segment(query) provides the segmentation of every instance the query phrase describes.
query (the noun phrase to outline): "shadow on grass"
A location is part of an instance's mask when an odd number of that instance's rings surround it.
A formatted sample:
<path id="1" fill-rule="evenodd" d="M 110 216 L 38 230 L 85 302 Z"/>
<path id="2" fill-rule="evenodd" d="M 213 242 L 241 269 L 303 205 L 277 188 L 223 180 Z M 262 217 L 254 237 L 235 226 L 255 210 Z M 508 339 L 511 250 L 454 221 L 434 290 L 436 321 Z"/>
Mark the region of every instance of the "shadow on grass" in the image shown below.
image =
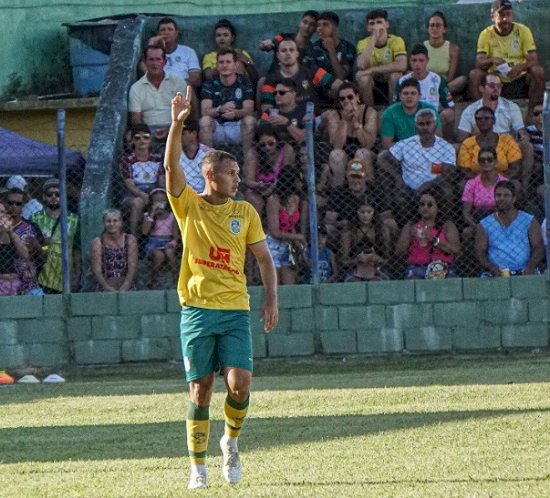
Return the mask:
<path id="1" fill-rule="evenodd" d="M 182 457 L 186 454 L 185 443 L 185 422 L 167 422 L 147 424 L 127 424 L 21 428 L 0 429 L 0 463 L 40 462 L 164 458 Z M 253 452 L 261 448 L 290 445 L 305 442 L 311 442 L 395 431 L 461 421 L 496 418 L 514 415 L 537 414 L 548 413 L 550 409 L 500 409 L 490 410 L 438 412 L 339 416 L 337 425 L 332 417 L 305 417 L 258 419 L 250 418 L 247 422 L 247 437 L 243 437 L 240 445 L 245 452 Z M 219 455 L 217 439 L 222 432 L 222 421 L 212 423 L 210 447 L 211 456 Z"/>

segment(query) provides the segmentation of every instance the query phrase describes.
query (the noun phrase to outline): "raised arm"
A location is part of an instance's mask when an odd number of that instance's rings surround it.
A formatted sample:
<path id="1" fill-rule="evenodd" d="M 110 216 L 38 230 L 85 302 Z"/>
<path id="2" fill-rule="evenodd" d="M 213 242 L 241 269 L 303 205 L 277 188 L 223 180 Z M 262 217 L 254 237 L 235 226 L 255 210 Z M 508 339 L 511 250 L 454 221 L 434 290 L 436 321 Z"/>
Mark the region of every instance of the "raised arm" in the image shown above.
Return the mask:
<path id="1" fill-rule="evenodd" d="M 179 91 L 171 101 L 171 110 L 172 120 L 166 144 L 165 160 L 164 164 L 166 172 L 166 189 L 173 197 L 178 197 L 186 186 L 186 180 L 184 172 L 179 163 L 182 150 L 181 140 L 183 125 L 191 111 L 191 86 L 188 84 L 185 98 Z"/>

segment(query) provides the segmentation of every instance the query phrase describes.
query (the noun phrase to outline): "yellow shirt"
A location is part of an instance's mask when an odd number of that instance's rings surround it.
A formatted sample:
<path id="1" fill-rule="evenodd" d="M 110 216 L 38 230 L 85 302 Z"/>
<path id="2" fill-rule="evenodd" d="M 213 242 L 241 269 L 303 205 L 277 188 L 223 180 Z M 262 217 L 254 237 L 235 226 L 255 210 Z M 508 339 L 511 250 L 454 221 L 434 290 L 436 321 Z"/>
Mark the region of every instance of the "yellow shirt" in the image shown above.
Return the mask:
<path id="1" fill-rule="evenodd" d="M 400 37 L 388 33 L 388 37 L 386 43 L 383 47 L 374 47 L 370 57 L 369 66 L 370 67 L 388 64 L 394 62 L 396 57 L 402 55 L 406 56 L 407 54 L 404 40 Z M 369 36 L 359 41 L 356 47 L 358 55 L 361 54 L 371 41 L 371 37 Z"/>
<path id="2" fill-rule="evenodd" d="M 213 51 L 204 55 L 202 62 L 202 70 L 211 69 L 216 69 L 217 63 L 217 51 Z M 244 50 L 242 50 L 243 55 L 248 58 L 252 62 L 254 61 L 248 52 Z"/>
<path id="3" fill-rule="evenodd" d="M 493 26 L 489 26 L 480 33 L 477 45 L 477 54 L 484 54 L 490 57 L 499 57 L 505 60 L 511 66 L 520 63 L 525 63 L 527 53 L 536 52 L 536 46 L 530 29 L 523 24 L 513 23 L 512 31 L 508 35 L 504 36 L 497 34 Z M 505 75 L 498 73 L 500 79 L 504 82 L 511 81 Z M 497 68 L 493 65 L 489 70 L 490 73 L 497 73 Z M 523 76 L 525 72 L 518 76 Z"/>
<path id="4" fill-rule="evenodd" d="M 518 161 L 522 159 L 522 155 L 520 147 L 511 135 L 507 134 L 500 134 L 496 148 L 497 156 L 497 164 L 496 169 L 498 173 L 503 173 L 507 171 L 510 163 Z M 469 169 L 476 173 L 480 172 L 478 161 L 478 155 L 480 148 L 474 135 L 464 140 L 460 147 L 457 160 L 457 164 L 462 167 Z"/>
<path id="5" fill-rule="evenodd" d="M 445 40 L 444 44 L 439 47 L 433 47 L 427 39 L 424 44 L 428 51 L 429 62 L 427 67 L 428 71 L 432 71 L 445 78 L 449 69 L 451 61 L 450 52 L 450 41 Z"/>
<path id="6" fill-rule="evenodd" d="M 230 199 L 222 205 L 214 205 L 207 202 L 187 185 L 179 197 L 168 196 L 171 205 L 181 232 L 183 247 L 183 252 L 178 285 L 178 292 L 181 305 L 212 309 L 229 310 L 249 310 L 249 299 L 244 272 L 246 246 L 264 240 L 265 236 L 258 213 L 252 205 L 244 201 L 234 201 Z"/>

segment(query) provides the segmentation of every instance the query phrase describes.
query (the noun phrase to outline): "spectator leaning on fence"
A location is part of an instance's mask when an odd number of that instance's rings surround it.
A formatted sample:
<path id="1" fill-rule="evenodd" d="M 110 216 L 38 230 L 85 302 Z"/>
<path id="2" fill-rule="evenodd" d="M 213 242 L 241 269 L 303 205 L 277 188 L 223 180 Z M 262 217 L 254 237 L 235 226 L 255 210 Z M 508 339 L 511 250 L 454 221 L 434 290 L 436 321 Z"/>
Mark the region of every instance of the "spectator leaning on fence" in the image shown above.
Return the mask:
<path id="1" fill-rule="evenodd" d="M 30 221 L 37 225 L 41 232 L 46 244 L 43 248 L 46 256 L 38 278 L 38 282 L 46 294 L 54 294 L 63 292 L 62 271 L 62 257 L 60 217 L 61 213 L 59 180 L 52 177 L 43 183 L 43 199 L 44 209 L 34 214 Z M 68 241 L 70 286 L 72 291 L 76 292 L 80 286 L 81 267 L 80 254 L 80 229 L 78 217 L 75 213 L 68 213 L 67 225 Z"/>
<path id="2" fill-rule="evenodd" d="M 138 260 L 138 245 L 135 237 L 123 231 L 122 213 L 117 209 L 108 209 L 103 216 L 103 231 L 101 235 L 93 240 L 91 244 L 91 259 L 92 269 L 96 282 L 96 291 L 126 291 L 135 289 L 134 282 L 136 275 Z"/>
<path id="3" fill-rule="evenodd" d="M 496 212 L 482 219 L 478 225 L 476 231 L 475 250 L 477 258 L 483 270 L 481 276 L 502 276 L 535 274 L 539 272 L 538 266 L 544 258 L 544 249 L 540 225 L 532 215 L 517 209 L 516 205 L 517 197 L 515 185 L 511 181 L 498 182 L 495 188 L 495 194 Z"/>
<path id="4" fill-rule="evenodd" d="M 8 209 L 7 202 L 3 199 L 0 203 L 0 296 L 11 296 L 20 294 L 22 285 L 21 277 L 18 271 L 17 265 L 20 260 L 28 260 L 29 256 L 29 252 L 26 245 L 14 230 L 14 223 Z"/>
<path id="5" fill-rule="evenodd" d="M 19 293 L 27 295 L 44 295 L 37 281 L 37 269 L 42 261 L 42 252 L 43 240 L 40 230 L 32 223 L 22 218 L 21 213 L 25 204 L 26 194 L 18 188 L 12 188 L 7 194 L 7 199 L 6 203 L 12 219 L 13 231 L 17 234 L 28 250 L 28 258 L 18 258 L 16 261 L 17 272 L 20 278 L 21 285 Z"/>
<path id="6" fill-rule="evenodd" d="M 352 82 L 343 82 L 338 89 L 336 109 L 329 111 L 326 115 L 327 128 L 329 143 L 332 149 L 329 156 L 329 164 L 331 171 L 331 187 L 336 187 L 345 183 L 346 166 L 349 160 L 354 157 L 363 159 L 373 164 L 375 160 L 375 155 L 372 151 L 377 136 L 378 126 L 378 116 L 374 108 L 361 103 L 357 85 Z"/>

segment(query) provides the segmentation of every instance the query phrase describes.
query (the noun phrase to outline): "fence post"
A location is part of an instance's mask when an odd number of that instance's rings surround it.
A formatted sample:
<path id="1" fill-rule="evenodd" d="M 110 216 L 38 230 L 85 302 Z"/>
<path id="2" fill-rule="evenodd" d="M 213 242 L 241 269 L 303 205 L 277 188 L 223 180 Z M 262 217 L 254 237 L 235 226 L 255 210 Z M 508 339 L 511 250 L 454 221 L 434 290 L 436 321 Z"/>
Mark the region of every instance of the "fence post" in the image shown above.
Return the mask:
<path id="1" fill-rule="evenodd" d="M 311 102 L 307 102 L 306 109 L 306 139 L 307 161 L 307 179 L 308 195 L 309 217 L 310 245 L 311 249 L 310 253 L 311 265 L 312 283 L 315 288 L 318 288 L 320 283 L 319 272 L 318 234 L 318 225 L 316 199 L 316 189 L 315 168 L 314 149 L 313 126 L 313 118 L 314 104 Z"/>
<path id="2" fill-rule="evenodd" d="M 66 167 L 64 141 L 65 135 L 65 109 L 57 109 L 57 134 L 58 156 L 58 165 L 59 169 L 58 173 L 60 186 L 60 207 L 61 209 L 60 220 L 62 259 L 62 276 L 63 294 L 70 293 L 70 263 L 68 241 L 68 218 L 66 178 Z"/>
<path id="3" fill-rule="evenodd" d="M 547 242 L 546 247 L 546 273 L 550 274 L 550 85 L 547 85 L 544 96 L 543 109 L 543 160 L 544 182 L 544 197 L 546 225 L 546 238 Z"/>

